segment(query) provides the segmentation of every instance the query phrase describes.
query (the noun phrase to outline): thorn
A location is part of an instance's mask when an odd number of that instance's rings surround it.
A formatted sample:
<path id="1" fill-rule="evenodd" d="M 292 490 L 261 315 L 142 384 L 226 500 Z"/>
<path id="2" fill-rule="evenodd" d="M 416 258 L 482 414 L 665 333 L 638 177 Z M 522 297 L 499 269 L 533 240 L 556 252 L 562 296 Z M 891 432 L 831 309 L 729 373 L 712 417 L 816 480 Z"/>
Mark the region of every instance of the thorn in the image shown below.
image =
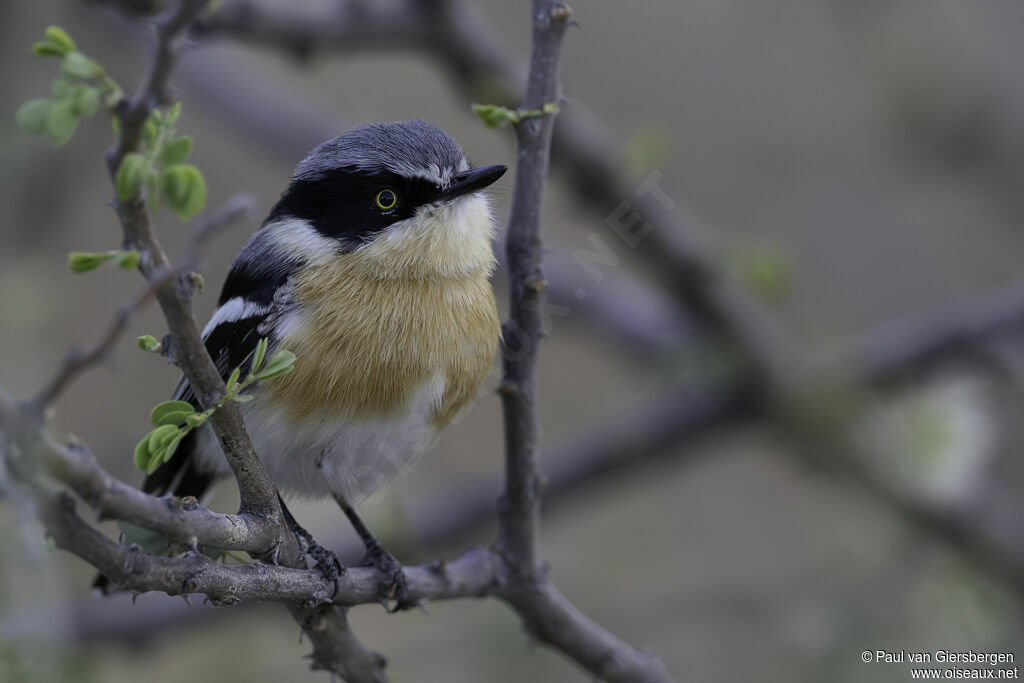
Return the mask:
<path id="1" fill-rule="evenodd" d="M 133 591 L 131 597 L 132 606 L 136 604 L 137 597 L 140 596 L 138 592 Z"/>
<path id="2" fill-rule="evenodd" d="M 190 608 L 193 604 L 191 603 L 188 595 L 186 594 L 179 595 Z"/>

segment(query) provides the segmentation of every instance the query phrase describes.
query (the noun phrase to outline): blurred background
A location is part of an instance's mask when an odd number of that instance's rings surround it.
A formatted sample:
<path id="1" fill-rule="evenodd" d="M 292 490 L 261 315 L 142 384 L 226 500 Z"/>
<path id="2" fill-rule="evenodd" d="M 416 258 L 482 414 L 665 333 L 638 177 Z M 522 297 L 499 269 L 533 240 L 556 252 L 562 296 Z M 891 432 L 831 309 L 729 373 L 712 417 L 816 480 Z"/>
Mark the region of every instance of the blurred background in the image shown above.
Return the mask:
<path id="1" fill-rule="evenodd" d="M 905 681 L 909 666 L 861 663 L 863 649 L 1024 652 L 1024 467 L 1020 455 L 1024 376 L 1024 89 L 1022 85 L 1024 5 L 946 0 L 593 2 L 573 4 L 579 25 L 565 40 L 562 80 L 567 97 L 544 214 L 553 307 L 539 374 L 547 472 L 552 478 L 543 525 L 543 552 L 556 585 L 583 611 L 632 644 L 652 648 L 681 681 Z M 194 301 L 196 317 L 206 321 L 229 262 L 272 205 L 308 148 L 359 123 L 421 117 L 450 131 L 475 162 L 515 164 L 512 131 L 486 129 L 470 110 L 470 101 L 499 101 L 502 89 L 442 56 L 452 39 L 440 31 L 423 45 L 372 39 L 343 41 L 324 51 L 294 38 L 282 45 L 227 31 L 200 34 L 172 79 L 184 105 L 178 128 L 196 139 L 192 160 L 206 174 L 211 211 L 240 190 L 252 194 L 255 219 L 219 233 L 200 257 L 208 288 Z M 113 135 L 103 114 L 85 122 L 65 149 L 17 129 L 13 115 L 23 100 L 47 95 L 56 65 L 30 56 L 29 47 L 49 24 L 61 25 L 131 91 L 147 65 L 150 43 L 138 18 L 103 3 L 40 0 L 0 6 L 0 384 L 19 396 L 31 396 L 73 344 L 89 344 L 103 332 L 115 305 L 140 287 L 137 275 L 106 267 L 84 276 L 67 272 L 66 252 L 115 249 L 121 240 L 102 156 Z M 65 553 L 45 554 L 38 527 L 0 500 L 0 681 L 327 680 L 308 670 L 297 626 L 276 605 L 215 609 L 157 595 L 100 599 L 89 594 L 90 567 Z M 801 360 L 831 359 L 830 372 L 856 388 L 857 400 L 833 398 L 871 486 L 857 486 L 819 466 L 831 453 L 799 445 L 771 419 L 730 339 L 684 300 L 688 282 L 662 247 L 697 235 L 724 281 L 783 330 Z M 499 400 L 489 390 L 416 469 L 363 508 L 370 524 L 405 563 L 451 557 L 494 536 L 489 510 L 500 486 L 502 447 Z M 529 644 L 515 615 L 495 601 L 458 600 L 397 616 L 371 605 L 352 610 L 352 623 L 366 644 L 386 654 L 395 681 L 589 681 L 557 653 Z M 57 404 L 52 431 L 85 440 L 117 477 L 136 482 L 131 456 L 152 405 L 167 397 L 178 377 L 174 368 L 125 340 L 109 365 L 89 372 Z M 529 54 L 528 3 L 490 0 L 457 9 L 480 20 L 472 35 L 516 64 Z M 292 508 L 311 533 L 358 559 L 352 534 L 333 505 L 305 503 Z M 649 234 L 632 246 L 612 229 L 644 202 L 663 206 Z M 334 2 L 262 2 L 282 17 L 346 19 Z M 186 248 L 191 229 L 165 210 L 156 221 L 170 254 Z M 150 309 L 133 322 L 131 334 L 165 334 L 160 314 Z M 502 227 L 513 187 L 510 175 L 493 192 Z M 235 493 L 230 483 L 219 486 L 210 507 L 233 512 Z M 934 513 L 936 534 L 911 520 L 908 509 Z M 666 195 L 637 194 L 646 179 Z"/>

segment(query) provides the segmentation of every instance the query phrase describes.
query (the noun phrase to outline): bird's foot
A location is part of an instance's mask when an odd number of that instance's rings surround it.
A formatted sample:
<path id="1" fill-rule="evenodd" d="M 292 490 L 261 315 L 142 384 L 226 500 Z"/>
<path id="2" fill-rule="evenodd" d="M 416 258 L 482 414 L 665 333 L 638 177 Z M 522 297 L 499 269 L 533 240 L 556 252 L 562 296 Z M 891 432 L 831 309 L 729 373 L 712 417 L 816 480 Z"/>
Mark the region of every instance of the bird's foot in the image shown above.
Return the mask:
<path id="1" fill-rule="evenodd" d="M 332 597 L 338 588 L 338 579 L 344 572 L 346 568 L 342 563 L 335 552 L 317 543 L 310 533 L 297 523 L 289 513 L 286 518 L 289 528 L 300 541 L 305 554 L 313 559 L 324 578 L 334 586 Z"/>
<path id="2" fill-rule="evenodd" d="M 307 545 L 307 553 L 315 562 L 317 567 L 326 580 L 333 584 L 335 594 L 338 587 L 338 580 L 344 572 L 346 568 L 341 562 L 335 552 L 315 542 Z"/>
<path id="3" fill-rule="evenodd" d="M 408 584 L 401 565 L 395 557 L 375 540 L 367 544 L 367 551 L 362 562 L 363 566 L 373 567 L 383 574 L 385 579 L 378 584 L 378 598 L 388 612 L 395 612 L 407 610 L 420 606 L 419 600 L 410 600 L 408 594 Z M 393 608 L 389 605 L 392 600 L 396 603 Z"/>

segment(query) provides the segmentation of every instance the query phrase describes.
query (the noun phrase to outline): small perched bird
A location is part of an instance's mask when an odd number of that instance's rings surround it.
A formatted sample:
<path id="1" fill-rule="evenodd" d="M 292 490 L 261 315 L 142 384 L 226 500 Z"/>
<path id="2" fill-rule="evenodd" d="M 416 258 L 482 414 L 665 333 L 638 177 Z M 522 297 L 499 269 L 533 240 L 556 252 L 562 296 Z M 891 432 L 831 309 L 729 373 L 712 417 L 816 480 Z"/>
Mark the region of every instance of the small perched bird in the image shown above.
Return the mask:
<path id="1" fill-rule="evenodd" d="M 500 327 L 489 277 L 495 265 L 492 243 L 493 219 L 484 190 L 506 173 L 505 165 L 471 167 L 458 143 L 444 131 L 422 120 L 366 125 L 317 146 L 297 167 L 290 183 L 264 223 L 235 258 L 215 310 L 203 333 L 205 345 L 224 377 L 240 365 L 243 377 L 259 339 L 269 339 L 268 357 L 277 349 L 289 349 L 297 356 L 293 372 L 254 386 L 255 400 L 242 405 L 246 424 L 260 459 L 284 495 L 335 498 L 366 544 L 369 560 L 392 578 L 392 594 L 403 600 L 405 587 L 398 563 L 371 535 L 352 508 L 407 467 L 432 445 L 435 435 L 474 399 L 491 366 L 499 341 Z M 149 493 L 201 497 L 215 479 L 230 472 L 210 426 L 192 431 L 170 460 L 146 478 L 143 487 Z M 174 398 L 197 403 L 193 392 L 183 378 Z M 316 545 L 320 566 L 337 561 Z"/>

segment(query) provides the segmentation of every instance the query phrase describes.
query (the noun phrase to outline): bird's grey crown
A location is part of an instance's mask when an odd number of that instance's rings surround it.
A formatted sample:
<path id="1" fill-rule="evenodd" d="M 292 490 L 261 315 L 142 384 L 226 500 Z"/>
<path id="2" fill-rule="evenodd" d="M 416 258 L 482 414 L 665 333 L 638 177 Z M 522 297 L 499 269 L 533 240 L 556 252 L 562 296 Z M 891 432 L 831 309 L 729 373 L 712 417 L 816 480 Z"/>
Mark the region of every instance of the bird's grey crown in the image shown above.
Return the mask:
<path id="1" fill-rule="evenodd" d="M 459 144 L 443 130 L 425 121 L 417 119 L 409 121 L 378 123 L 357 128 L 317 146 L 297 167 L 293 179 L 297 181 L 316 181 L 332 170 L 347 167 L 353 167 L 363 171 L 389 171 L 403 176 L 424 178 L 446 188 L 454 175 L 469 169 L 469 165 Z"/>

